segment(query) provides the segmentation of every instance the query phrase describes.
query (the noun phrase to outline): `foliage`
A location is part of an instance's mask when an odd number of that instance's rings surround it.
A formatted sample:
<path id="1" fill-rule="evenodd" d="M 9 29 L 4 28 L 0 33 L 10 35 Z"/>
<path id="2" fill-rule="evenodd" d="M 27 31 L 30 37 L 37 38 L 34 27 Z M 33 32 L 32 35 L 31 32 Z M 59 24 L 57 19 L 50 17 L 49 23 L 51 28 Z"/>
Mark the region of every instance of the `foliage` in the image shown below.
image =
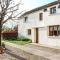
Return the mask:
<path id="1" fill-rule="evenodd" d="M 31 39 L 27 38 L 19 38 L 16 40 L 25 41 L 29 41 Z"/>
<path id="2" fill-rule="evenodd" d="M 14 43 L 20 45 L 24 45 L 30 43 L 32 43 L 32 40 L 27 38 L 12 38 L 8 40 L 4 40 L 12 43 Z"/>

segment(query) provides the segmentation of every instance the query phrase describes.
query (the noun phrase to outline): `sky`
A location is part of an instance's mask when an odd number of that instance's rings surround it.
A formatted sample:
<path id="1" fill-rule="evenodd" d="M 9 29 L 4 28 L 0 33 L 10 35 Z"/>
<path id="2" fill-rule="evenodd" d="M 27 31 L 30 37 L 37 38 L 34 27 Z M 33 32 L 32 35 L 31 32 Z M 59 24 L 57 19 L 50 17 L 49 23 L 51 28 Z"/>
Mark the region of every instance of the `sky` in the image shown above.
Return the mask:
<path id="1" fill-rule="evenodd" d="M 23 11 L 24 10 L 28 11 L 29 10 L 36 8 L 49 3 L 54 1 L 58 1 L 56 0 L 22 0 L 21 3 L 22 1 L 22 5 L 19 6 L 19 12 Z M 11 21 L 12 22 L 8 22 L 7 25 L 9 27 L 15 26 L 16 23 Z M 19 3 L 21 1 L 19 0 L 14 0 L 15 3 Z"/>
<path id="2" fill-rule="evenodd" d="M 28 10 L 33 9 L 40 6 L 44 5 L 51 2 L 55 1 L 57 0 L 23 0 L 21 1 L 25 4 L 24 5 L 23 4 L 24 8 Z"/>

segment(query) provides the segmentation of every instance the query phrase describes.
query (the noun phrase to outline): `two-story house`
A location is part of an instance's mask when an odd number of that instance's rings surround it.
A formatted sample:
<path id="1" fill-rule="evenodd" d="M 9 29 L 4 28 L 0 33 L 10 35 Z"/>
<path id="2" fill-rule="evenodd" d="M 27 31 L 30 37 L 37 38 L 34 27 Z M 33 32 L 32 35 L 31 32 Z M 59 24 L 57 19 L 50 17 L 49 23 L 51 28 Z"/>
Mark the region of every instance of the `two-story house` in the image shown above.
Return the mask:
<path id="1" fill-rule="evenodd" d="M 20 18 L 18 26 L 18 34 L 19 38 L 21 36 L 27 37 L 33 40 L 31 41 L 34 43 L 42 44 L 43 45 L 56 46 L 60 46 L 60 6 L 58 2 L 59 1 L 55 1 L 53 2 L 48 4 L 34 9 L 27 12 L 20 16 Z"/>

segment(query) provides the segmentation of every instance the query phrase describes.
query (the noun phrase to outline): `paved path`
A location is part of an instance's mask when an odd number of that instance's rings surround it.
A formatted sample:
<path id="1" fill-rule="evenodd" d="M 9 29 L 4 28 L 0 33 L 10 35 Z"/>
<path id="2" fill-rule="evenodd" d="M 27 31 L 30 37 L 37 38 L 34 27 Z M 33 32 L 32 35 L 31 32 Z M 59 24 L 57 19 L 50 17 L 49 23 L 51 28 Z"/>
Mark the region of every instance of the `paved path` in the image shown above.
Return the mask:
<path id="1" fill-rule="evenodd" d="M 6 50 L 4 54 L 0 54 L 0 60 L 27 60 L 25 59 L 20 56 L 21 54 L 21 52 L 20 54 L 21 50 L 17 48 L 6 44 Z"/>
<path id="2" fill-rule="evenodd" d="M 4 54 L 0 54 L 0 60 L 26 60 L 22 58 L 23 57 L 17 56 L 14 54 L 7 52 L 8 53 L 5 52 Z"/>
<path id="3" fill-rule="evenodd" d="M 60 48 L 58 49 L 51 48 L 42 46 L 40 46 L 37 44 L 30 44 L 25 46 L 28 47 L 31 49 L 31 48 L 39 50 L 35 53 L 38 54 L 39 56 L 43 56 L 49 59 L 50 60 L 60 60 Z M 39 52 L 38 53 L 38 51 L 39 51 Z"/>
<path id="4" fill-rule="evenodd" d="M 37 58 L 37 60 L 42 60 L 43 57 L 43 60 L 60 60 L 60 49 L 53 49 L 53 48 L 48 48 L 48 47 L 38 46 L 38 45 L 30 44 L 25 46 L 20 46 L 20 45 L 12 44 L 12 43 L 6 43 L 7 44 L 7 46 L 6 46 L 8 49 L 7 50 L 12 51 L 12 53 L 14 53 L 17 54 L 18 56 L 21 56 L 26 58 L 27 57 L 27 58 L 31 58 L 34 57 L 33 59 L 30 59 L 30 60 L 36 60 L 36 58 Z M 39 56 L 39 59 L 36 57 Z M 23 50 L 24 54 L 22 53 Z M 10 45 L 9 47 L 8 45 Z M 27 54 L 25 52 L 27 52 Z M 24 51 L 26 51 L 24 52 Z M 23 54 L 23 55 L 22 55 Z M 40 58 L 41 58 L 41 59 Z M 46 59 L 45 59 L 46 58 Z M 29 60 L 29 59 L 28 59 Z"/>
<path id="5" fill-rule="evenodd" d="M 0 60 L 18 60 L 16 58 L 6 53 L 2 54 L 0 54 Z"/>

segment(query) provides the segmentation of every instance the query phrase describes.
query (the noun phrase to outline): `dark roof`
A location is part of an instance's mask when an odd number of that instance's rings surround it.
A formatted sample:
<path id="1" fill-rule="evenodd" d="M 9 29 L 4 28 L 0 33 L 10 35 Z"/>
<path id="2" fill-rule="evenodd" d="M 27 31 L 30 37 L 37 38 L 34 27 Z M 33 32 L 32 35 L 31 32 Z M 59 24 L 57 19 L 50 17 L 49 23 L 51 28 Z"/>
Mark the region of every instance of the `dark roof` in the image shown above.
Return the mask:
<path id="1" fill-rule="evenodd" d="M 42 9 L 44 9 L 51 6 L 58 4 L 58 1 L 54 1 L 54 2 L 48 4 L 37 8 L 31 10 L 26 12 L 22 15 L 20 17 L 24 16 L 25 15 L 29 14 L 33 12 L 38 11 Z"/>

